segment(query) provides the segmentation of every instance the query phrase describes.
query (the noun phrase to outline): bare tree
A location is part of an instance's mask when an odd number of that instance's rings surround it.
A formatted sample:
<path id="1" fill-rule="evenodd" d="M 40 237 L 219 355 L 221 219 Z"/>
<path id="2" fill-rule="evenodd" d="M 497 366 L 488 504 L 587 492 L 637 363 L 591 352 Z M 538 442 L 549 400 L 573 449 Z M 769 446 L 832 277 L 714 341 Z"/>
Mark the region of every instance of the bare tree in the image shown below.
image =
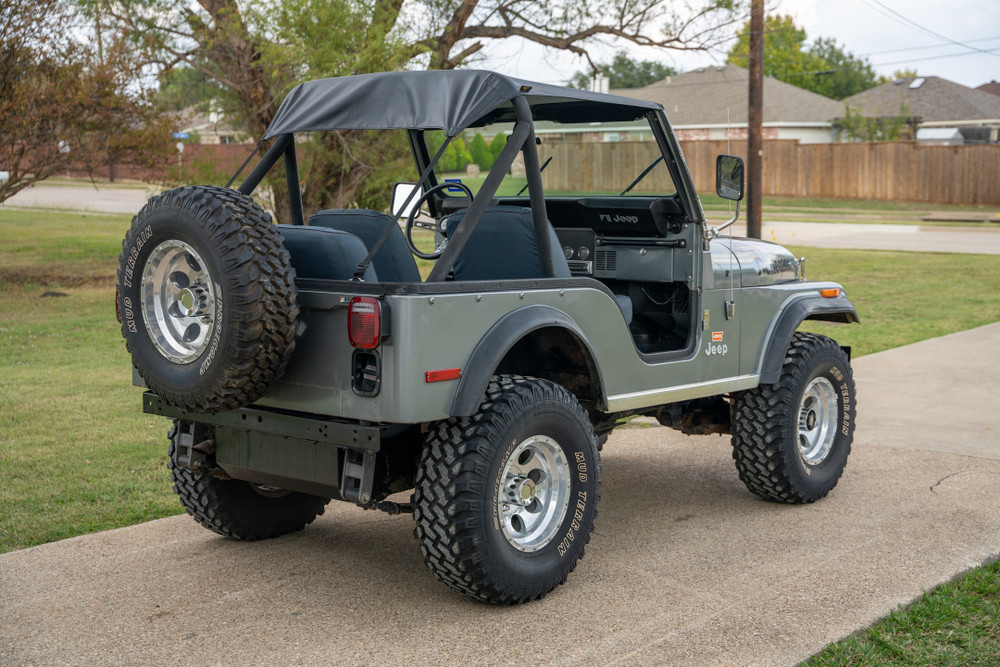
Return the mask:
<path id="1" fill-rule="evenodd" d="M 285 94 L 300 80 L 414 67 L 449 69 L 464 65 L 490 41 L 518 38 L 582 56 L 594 67 L 588 51 L 602 39 L 674 50 L 706 49 L 716 45 L 724 35 L 723 27 L 744 20 L 744 0 L 694 0 L 680 8 L 674 3 L 646 0 L 357 0 L 281 0 L 275 4 L 253 5 L 230 0 L 199 0 L 196 6 L 182 0 L 81 0 L 95 13 L 98 6 L 110 28 L 141 42 L 151 64 L 168 69 L 184 63 L 217 80 L 228 93 L 223 102 L 234 119 L 244 123 L 249 134 L 260 137 L 273 118 Z M 311 166 L 303 178 L 303 202 L 306 212 L 324 207 L 344 207 L 357 200 L 375 172 L 375 158 L 392 149 L 363 132 L 332 133 L 311 148 L 324 147 L 311 156 Z M 270 180 L 277 218 L 286 220 L 284 183 L 278 179 Z"/>

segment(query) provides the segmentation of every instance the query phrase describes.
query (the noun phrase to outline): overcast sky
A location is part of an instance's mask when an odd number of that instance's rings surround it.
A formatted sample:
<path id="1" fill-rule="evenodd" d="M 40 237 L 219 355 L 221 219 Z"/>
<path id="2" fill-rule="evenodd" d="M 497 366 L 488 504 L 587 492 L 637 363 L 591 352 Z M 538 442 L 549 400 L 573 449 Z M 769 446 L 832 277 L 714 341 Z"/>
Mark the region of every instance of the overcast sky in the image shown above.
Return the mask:
<path id="1" fill-rule="evenodd" d="M 900 69 L 916 69 L 922 76 L 938 76 L 971 87 L 1000 79 L 1000 0 L 781 0 L 769 5 L 769 12 L 793 15 L 796 24 L 805 29 L 809 43 L 819 37 L 832 38 L 853 55 L 867 57 L 877 73 L 887 76 Z M 487 58 L 473 66 L 488 68 L 526 79 L 552 83 L 566 83 L 575 71 L 586 69 L 586 61 L 566 53 L 554 53 L 529 44 L 517 49 L 509 39 L 504 44 L 487 48 Z M 720 53 L 664 52 L 633 47 L 628 49 L 636 59 L 662 60 L 683 71 L 724 62 L 729 42 Z M 628 46 L 609 43 L 592 49 L 596 62 L 608 61 L 617 49 Z"/>

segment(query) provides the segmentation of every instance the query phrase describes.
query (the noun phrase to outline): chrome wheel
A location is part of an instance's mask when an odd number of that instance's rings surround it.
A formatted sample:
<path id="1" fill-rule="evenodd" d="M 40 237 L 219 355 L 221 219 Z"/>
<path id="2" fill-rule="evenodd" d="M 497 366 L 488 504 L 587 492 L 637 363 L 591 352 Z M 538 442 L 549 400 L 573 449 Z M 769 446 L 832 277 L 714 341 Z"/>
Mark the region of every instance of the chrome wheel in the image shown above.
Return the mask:
<path id="1" fill-rule="evenodd" d="M 838 419 L 838 400 L 837 393 L 832 383 L 825 377 L 817 377 L 806 387 L 799 407 L 797 419 L 799 453 L 804 463 L 811 466 L 819 465 L 826 459 L 830 452 L 837 433 Z"/>
<path id="2" fill-rule="evenodd" d="M 209 346 L 218 318 L 217 307 L 221 309 L 221 290 L 212 281 L 203 259 L 195 249 L 184 241 L 172 239 L 161 243 L 153 249 L 144 266 L 141 285 L 142 313 L 147 332 L 158 350 L 169 360 L 182 364 L 192 363 Z"/>
<path id="3" fill-rule="evenodd" d="M 557 442 L 546 436 L 536 435 L 528 438 L 515 447 L 503 465 L 497 499 L 497 514 L 504 536 L 513 547 L 524 552 L 531 552 L 542 548 L 554 538 L 566 515 L 570 494 L 571 471 L 566 455 Z"/>

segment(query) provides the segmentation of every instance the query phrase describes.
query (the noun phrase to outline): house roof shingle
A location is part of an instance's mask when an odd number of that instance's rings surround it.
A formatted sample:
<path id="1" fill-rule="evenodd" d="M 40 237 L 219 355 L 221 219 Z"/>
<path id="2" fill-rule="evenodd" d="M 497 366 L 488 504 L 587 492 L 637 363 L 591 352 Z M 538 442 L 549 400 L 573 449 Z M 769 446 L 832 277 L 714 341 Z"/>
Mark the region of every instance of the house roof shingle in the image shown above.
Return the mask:
<path id="1" fill-rule="evenodd" d="M 899 114 L 901 103 L 905 105 L 907 115 L 918 117 L 925 123 L 995 120 L 1000 119 L 1000 97 L 981 90 L 973 89 L 939 77 L 909 77 L 886 83 L 850 97 L 843 101 L 851 107 L 857 109 L 867 116 L 887 116 Z M 918 86 L 914 84 L 922 79 Z"/>
<path id="2" fill-rule="evenodd" d="M 707 67 L 676 75 L 641 88 L 612 90 L 614 94 L 658 102 L 663 105 L 673 126 L 746 125 L 748 121 L 748 70 L 731 64 L 721 66 Z M 826 123 L 843 114 L 842 103 L 769 77 L 764 77 L 763 104 L 763 122 L 768 124 L 793 123 Z"/>

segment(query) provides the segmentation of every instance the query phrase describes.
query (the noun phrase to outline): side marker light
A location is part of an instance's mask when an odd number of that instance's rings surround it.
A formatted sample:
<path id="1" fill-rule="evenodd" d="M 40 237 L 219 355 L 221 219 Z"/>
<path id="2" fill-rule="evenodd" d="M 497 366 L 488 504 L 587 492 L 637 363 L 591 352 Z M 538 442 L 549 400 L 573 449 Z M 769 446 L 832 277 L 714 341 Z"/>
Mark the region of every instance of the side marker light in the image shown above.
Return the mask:
<path id="1" fill-rule="evenodd" d="M 425 372 L 425 382 L 429 383 L 459 379 L 461 376 L 460 368 L 453 368 L 449 369 L 444 369 Z"/>

